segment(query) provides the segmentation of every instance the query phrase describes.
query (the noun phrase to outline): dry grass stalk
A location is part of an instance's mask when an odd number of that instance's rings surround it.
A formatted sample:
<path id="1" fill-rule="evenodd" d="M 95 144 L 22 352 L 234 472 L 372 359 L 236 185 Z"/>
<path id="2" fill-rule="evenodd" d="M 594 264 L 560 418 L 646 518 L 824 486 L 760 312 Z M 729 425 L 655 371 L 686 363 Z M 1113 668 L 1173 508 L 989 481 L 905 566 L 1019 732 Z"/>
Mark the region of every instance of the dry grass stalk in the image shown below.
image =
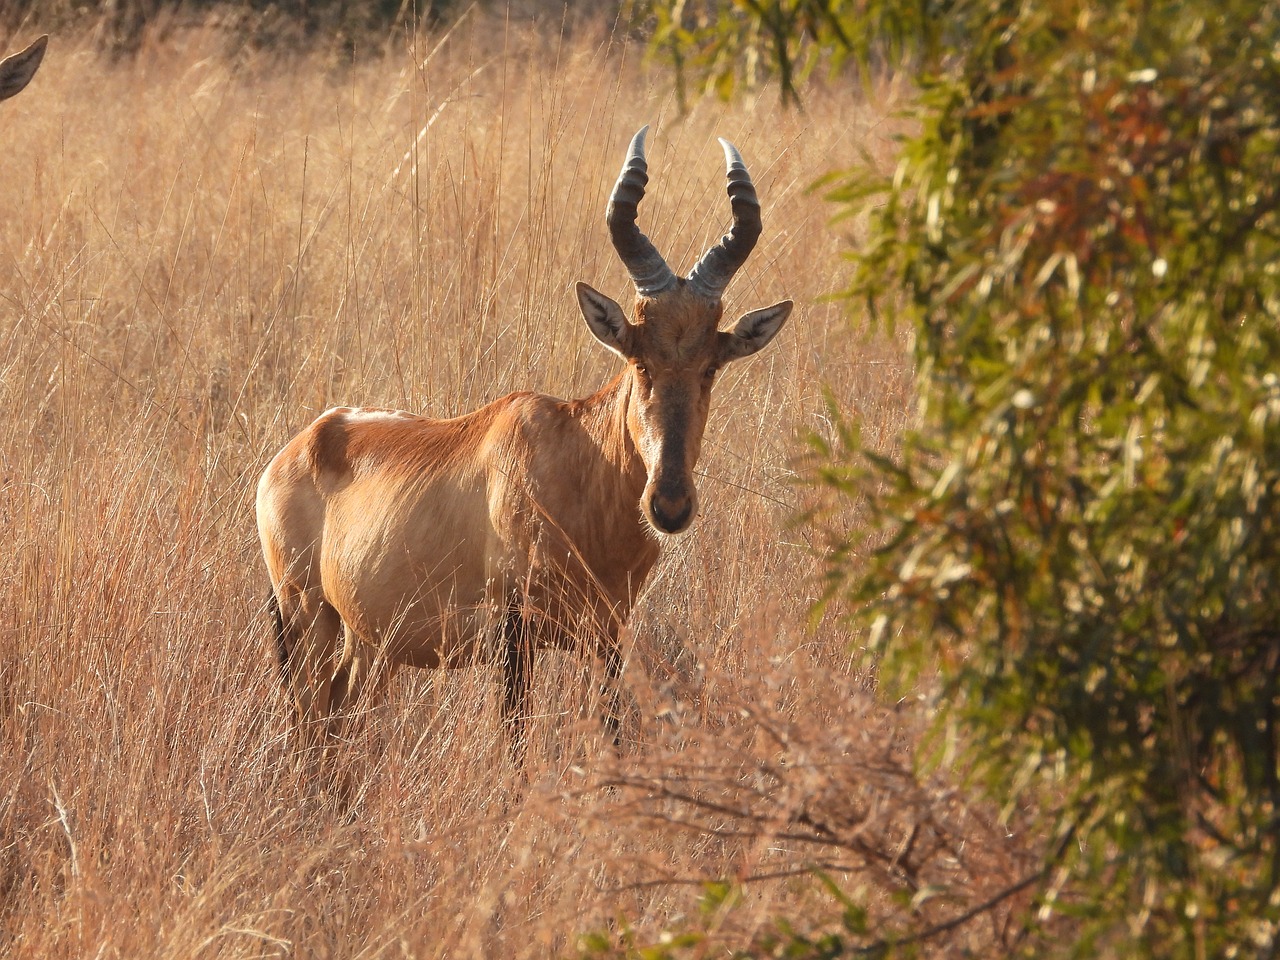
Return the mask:
<path id="1" fill-rule="evenodd" d="M 807 532 L 789 525 L 807 494 L 793 482 L 797 434 L 824 428 L 820 384 L 828 383 L 888 446 L 906 418 L 908 369 L 901 347 L 851 334 L 842 306 L 822 300 L 841 285 L 841 238 L 809 186 L 820 172 L 857 161 L 855 143 L 892 162 L 882 104 L 816 94 L 804 115 L 780 113 L 771 97 L 731 107 L 707 102 L 679 123 L 663 84 L 639 71 L 639 52 L 602 28 L 559 39 L 474 15 L 432 55 L 428 37 L 340 72 L 311 55 L 228 50 L 217 26 L 174 27 L 142 41 L 136 60 L 96 54 L 91 35 L 55 35 L 34 84 L 3 107 L 7 167 L 0 193 L 0 705 L 0 957 L 543 957 L 573 950 L 573 932 L 625 915 L 656 928 L 691 910 L 698 891 L 670 880 L 793 872 L 812 860 L 856 863 L 859 882 L 882 896 L 936 865 L 945 846 L 992 832 L 907 771 L 913 728 L 876 713 L 847 667 L 850 638 L 832 624 L 812 634 L 796 630 L 818 588 Z M 523 790 L 502 746 L 492 673 L 416 674 L 340 748 L 356 787 L 353 804 L 341 810 L 295 759 L 262 614 L 265 585 L 252 522 L 252 487 L 270 452 L 323 408 L 345 401 L 448 415 L 519 387 L 578 396 L 603 381 L 613 361 L 591 346 L 570 292 L 577 278 L 621 295 L 628 285 L 603 231 L 603 209 L 628 134 L 652 120 L 651 161 L 663 171 L 646 200 L 645 228 L 674 263 L 686 264 L 722 230 L 704 214 L 724 206 L 714 136 L 729 136 L 747 153 L 768 213 L 764 241 L 731 290 L 728 309 L 793 296 L 803 307 L 771 353 L 730 373 L 719 388 L 701 469 L 705 517 L 670 549 L 632 621 L 633 749 L 616 761 L 601 743 L 582 661 L 564 656 L 539 668 L 529 789 Z M 778 878 L 736 924 L 803 902 L 812 886 Z M 723 837 L 661 793 L 678 789 L 730 805 Z M 930 831 L 929 846 L 889 864 L 873 856 L 918 821 Z M 788 831 L 822 829 L 857 842 L 817 847 Z M 940 878 L 972 886 L 979 871 L 965 858 Z M 902 793 L 901 809 L 881 820 L 878 809 Z"/>

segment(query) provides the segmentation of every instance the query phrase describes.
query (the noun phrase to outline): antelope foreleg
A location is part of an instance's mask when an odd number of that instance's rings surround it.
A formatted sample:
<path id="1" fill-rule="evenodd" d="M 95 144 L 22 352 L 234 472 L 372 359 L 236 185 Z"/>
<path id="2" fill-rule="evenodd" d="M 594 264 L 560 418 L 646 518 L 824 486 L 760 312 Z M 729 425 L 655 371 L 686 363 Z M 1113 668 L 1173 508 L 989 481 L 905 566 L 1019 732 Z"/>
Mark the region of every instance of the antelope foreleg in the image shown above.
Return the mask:
<path id="1" fill-rule="evenodd" d="M 615 749 L 621 746 L 620 728 L 621 690 L 621 677 L 623 666 L 621 653 L 616 644 L 608 644 L 603 655 L 605 678 L 601 692 L 604 709 L 603 723 L 611 737 Z"/>

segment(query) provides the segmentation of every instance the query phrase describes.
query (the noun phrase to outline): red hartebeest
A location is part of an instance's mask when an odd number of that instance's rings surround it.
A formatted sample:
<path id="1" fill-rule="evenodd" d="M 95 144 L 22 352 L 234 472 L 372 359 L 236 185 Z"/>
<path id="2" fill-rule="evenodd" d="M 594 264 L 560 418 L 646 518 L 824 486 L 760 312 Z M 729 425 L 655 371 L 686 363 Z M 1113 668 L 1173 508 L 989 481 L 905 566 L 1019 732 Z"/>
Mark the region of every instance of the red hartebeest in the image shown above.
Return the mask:
<path id="1" fill-rule="evenodd" d="M 42 60 L 49 39 L 47 35 L 37 39 L 24 50 L 0 61 L 0 101 L 15 95 L 23 90 L 33 77 Z"/>
<path id="2" fill-rule="evenodd" d="M 791 300 L 746 313 L 730 331 L 718 331 L 722 293 L 759 238 L 762 223 L 756 192 L 737 148 L 723 140 L 734 226 L 684 278 L 677 277 L 635 223 L 646 181 L 645 128 L 635 135 L 609 205 L 606 225 L 637 292 L 633 322 L 616 302 L 583 283 L 576 284 L 578 302 L 592 335 L 627 362 L 624 370 L 592 396 L 571 402 L 531 393 L 514 393 L 469 414 L 444 420 L 375 409 L 335 408 L 321 415 L 272 459 L 257 488 L 258 527 L 270 578 L 282 672 L 303 721 L 325 721 L 346 703 L 382 690 L 396 666 L 447 667 L 500 659 L 504 669 L 503 717 L 519 756 L 533 649 L 578 645 L 585 634 L 604 662 L 611 690 L 606 721 L 617 740 L 616 683 L 621 664 L 617 636 L 658 556 L 662 536 L 687 530 L 698 509 L 693 473 L 700 451 L 714 378 L 726 363 L 757 352 L 774 337 L 793 309 Z"/>

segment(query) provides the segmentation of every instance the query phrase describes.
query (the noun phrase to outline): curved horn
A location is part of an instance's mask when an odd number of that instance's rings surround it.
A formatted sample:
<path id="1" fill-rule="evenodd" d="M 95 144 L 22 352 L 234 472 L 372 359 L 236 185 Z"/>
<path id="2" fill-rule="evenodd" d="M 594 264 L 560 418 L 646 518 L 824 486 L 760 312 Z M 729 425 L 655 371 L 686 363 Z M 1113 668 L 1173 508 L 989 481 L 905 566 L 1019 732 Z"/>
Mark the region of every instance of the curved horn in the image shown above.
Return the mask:
<path id="1" fill-rule="evenodd" d="M 609 202 L 606 219 L 614 245 L 635 286 L 638 295 L 645 297 L 655 296 L 675 284 L 676 278 L 661 255 L 650 241 L 635 225 L 638 203 L 643 197 L 648 178 L 644 149 L 644 139 L 649 128 L 647 124 L 632 139 L 624 165 Z"/>
<path id="2" fill-rule="evenodd" d="M 733 214 L 733 226 L 720 242 L 706 252 L 688 276 L 689 285 L 699 294 L 713 301 L 719 301 L 733 276 L 744 263 L 757 242 L 762 229 L 760 206 L 755 189 L 740 153 L 730 142 L 720 138 L 726 159 L 729 197 Z"/>

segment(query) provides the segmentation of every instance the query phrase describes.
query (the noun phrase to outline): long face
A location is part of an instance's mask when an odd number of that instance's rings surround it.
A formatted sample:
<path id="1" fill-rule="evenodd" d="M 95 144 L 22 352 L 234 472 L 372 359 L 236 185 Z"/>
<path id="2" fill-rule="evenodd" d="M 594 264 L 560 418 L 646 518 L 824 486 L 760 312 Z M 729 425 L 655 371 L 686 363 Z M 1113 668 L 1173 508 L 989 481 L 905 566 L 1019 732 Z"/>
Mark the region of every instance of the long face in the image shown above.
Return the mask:
<path id="1" fill-rule="evenodd" d="M 577 285 L 578 300 L 590 330 L 599 340 L 629 363 L 628 429 L 648 474 L 640 506 L 648 522 L 661 533 L 674 534 L 687 530 L 697 513 L 697 496 L 693 476 L 709 412 L 711 387 L 723 365 L 758 351 L 772 339 L 792 312 L 791 300 L 745 314 L 730 332 L 717 329 L 723 312 L 722 295 L 734 273 L 742 266 L 761 233 L 759 202 L 742 158 L 735 147 L 722 139 L 734 223 L 730 233 L 703 255 L 686 278 L 677 278 L 634 222 L 648 179 L 644 148 L 647 125 L 634 136 L 605 217 L 614 245 L 636 288 L 635 322 L 628 321 L 618 303 L 583 283 Z"/>
<path id="2" fill-rule="evenodd" d="M 629 362 L 628 428 L 648 475 L 640 506 L 647 521 L 661 533 L 674 534 L 687 530 L 697 513 L 697 493 L 693 478 L 709 413 L 712 387 L 721 369 L 730 362 L 758 351 L 772 339 L 792 311 L 789 300 L 745 315 L 730 332 L 716 329 L 722 310 L 720 303 L 710 304 L 682 283 L 657 298 L 638 299 L 634 323 L 627 321 L 619 304 L 583 283 L 578 285 L 578 298 L 592 334 Z"/>
<path id="3" fill-rule="evenodd" d="M 696 303 L 676 303 L 674 296 L 665 300 L 643 300 L 637 304 L 635 325 L 630 328 L 629 375 L 632 381 L 628 412 L 629 430 L 646 469 L 648 480 L 641 502 L 644 515 L 655 529 L 670 534 L 685 531 L 697 513 L 697 496 L 693 476 L 709 412 L 711 388 L 723 362 L 714 318 L 709 324 Z"/>

